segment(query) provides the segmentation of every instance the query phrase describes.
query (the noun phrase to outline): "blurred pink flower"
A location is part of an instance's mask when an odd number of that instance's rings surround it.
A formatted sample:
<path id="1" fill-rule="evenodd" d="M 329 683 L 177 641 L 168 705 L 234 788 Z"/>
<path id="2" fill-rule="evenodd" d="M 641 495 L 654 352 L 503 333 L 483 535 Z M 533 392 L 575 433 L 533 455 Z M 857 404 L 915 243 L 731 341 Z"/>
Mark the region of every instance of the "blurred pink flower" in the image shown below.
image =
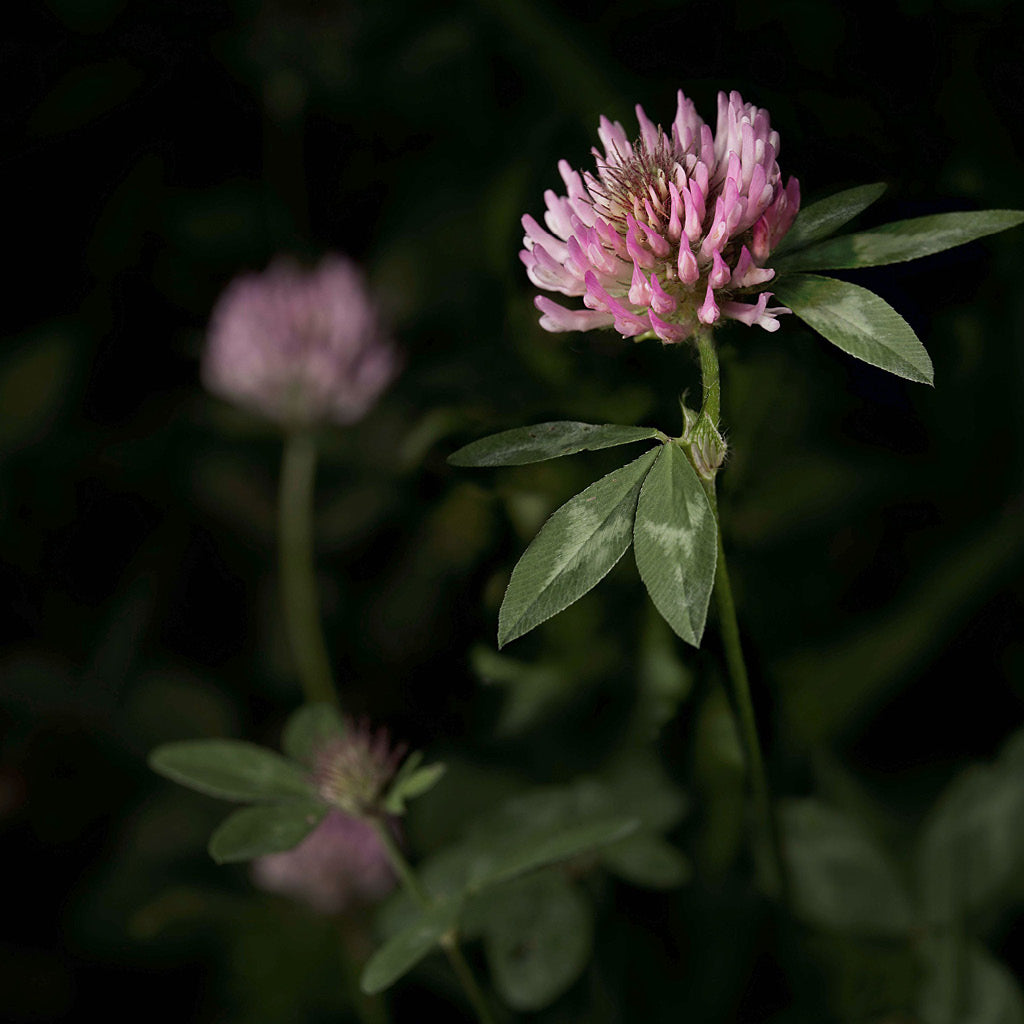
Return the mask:
<path id="1" fill-rule="evenodd" d="M 676 115 L 668 134 L 636 107 L 641 136 L 631 144 L 621 124 L 601 118 L 598 132 L 605 154 L 593 149 L 597 174 L 575 172 L 565 160 L 558 164 L 568 195 L 545 192 L 547 231 L 531 215 L 523 216 L 525 249 L 520 254 L 531 281 L 539 287 L 582 299 L 585 308 L 569 309 L 543 295 L 536 298 L 542 328 L 555 332 L 612 326 L 625 337 L 656 336 L 666 343 L 681 342 L 700 324 L 711 325 L 723 317 L 774 331 L 784 307 L 767 307 L 771 292 L 761 290 L 775 272 L 764 264 L 792 224 L 800 205 L 799 183 L 792 177 L 784 188 L 778 164 L 779 136 L 770 126 L 767 112 L 743 101 L 739 93 L 719 93 L 717 129 L 714 134 L 680 90 Z"/>
<path id="2" fill-rule="evenodd" d="M 357 903 L 375 902 L 394 889 L 395 879 L 380 839 L 369 821 L 349 816 L 337 810 L 331 810 L 319 825 L 305 840 L 292 850 L 258 858 L 252 865 L 252 877 L 257 886 L 267 891 L 298 898 L 321 913 L 338 913 Z"/>
<path id="3" fill-rule="evenodd" d="M 398 371 L 398 357 L 368 290 L 362 273 L 351 260 L 335 254 L 324 259 L 317 268 L 308 272 L 292 262 L 280 259 L 262 273 L 242 275 L 229 285 L 214 307 L 202 367 L 203 382 L 210 391 L 292 428 L 329 420 L 344 424 L 358 420 L 369 410 Z"/>
<path id="4" fill-rule="evenodd" d="M 383 727 L 373 731 L 366 719 L 358 722 L 346 718 L 344 732 L 325 743 L 316 751 L 313 767 L 313 780 L 319 794 L 324 801 L 351 815 L 372 815 L 381 813 L 380 801 L 393 778 L 407 750 L 404 744 L 392 747 L 389 731 Z"/>

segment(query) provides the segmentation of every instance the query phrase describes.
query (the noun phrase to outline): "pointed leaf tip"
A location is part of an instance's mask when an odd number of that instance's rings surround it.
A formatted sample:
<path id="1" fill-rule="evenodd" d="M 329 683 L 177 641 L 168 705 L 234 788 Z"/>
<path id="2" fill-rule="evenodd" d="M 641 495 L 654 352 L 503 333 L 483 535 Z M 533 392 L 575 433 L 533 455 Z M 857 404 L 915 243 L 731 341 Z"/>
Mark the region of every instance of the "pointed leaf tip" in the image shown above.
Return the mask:
<path id="1" fill-rule="evenodd" d="M 571 421 L 555 421 L 509 430 L 472 442 L 450 455 L 447 460 L 452 466 L 467 467 L 517 466 L 561 457 L 587 450 L 597 450 L 661 436 L 661 432 L 655 428 L 607 424 L 602 425 Z"/>
<path id="2" fill-rule="evenodd" d="M 859 286 L 835 279 L 802 273 L 779 281 L 775 291 L 776 297 L 823 337 L 847 353 L 863 361 L 911 381 L 933 385 L 934 369 L 929 355 L 908 323 L 879 296 Z"/>

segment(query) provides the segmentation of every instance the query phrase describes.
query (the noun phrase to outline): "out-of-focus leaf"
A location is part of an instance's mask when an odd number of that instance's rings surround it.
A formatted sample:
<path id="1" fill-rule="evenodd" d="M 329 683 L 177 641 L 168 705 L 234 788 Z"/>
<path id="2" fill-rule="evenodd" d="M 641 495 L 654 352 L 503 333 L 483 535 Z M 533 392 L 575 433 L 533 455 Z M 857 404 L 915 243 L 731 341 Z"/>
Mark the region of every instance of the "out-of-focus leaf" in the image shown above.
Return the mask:
<path id="1" fill-rule="evenodd" d="M 59 323 L 42 328 L 29 337 L 24 345 L 18 345 L 0 366 L 0 450 L 9 451 L 20 449 L 41 437 L 51 425 L 68 398 L 69 380 L 73 366 L 74 336 Z"/>
<path id="2" fill-rule="evenodd" d="M 788 862 L 796 912 L 810 923 L 825 929 L 883 935 L 907 933 L 913 922 L 911 905 L 900 881 L 882 854 L 854 822 L 819 802 L 809 799 L 789 801 L 782 805 L 781 818 L 784 851 Z"/>
<path id="3" fill-rule="evenodd" d="M 208 848 L 211 856 L 218 863 L 245 861 L 261 856 L 290 850 L 303 841 L 320 823 L 328 809 L 325 804 L 312 800 L 295 800 L 247 807 L 233 813 L 216 829 L 210 839 Z"/>
<path id="4" fill-rule="evenodd" d="M 663 446 L 640 491 L 634 529 L 634 543 L 637 566 L 654 605 L 676 633 L 693 646 L 700 646 L 715 576 L 717 557 L 717 523 L 706 494 L 693 466 L 678 444 L 670 443 Z"/>
<path id="5" fill-rule="evenodd" d="M 515 567 L 499 613 L 498 647 L 522 635 L 582 597 L 610 571 L 629 547 L 640 488 L 657 455 L 657 450 L 652 450 L 605 476 L 568 501 L 550 517 Z"/>
<path id="6" fill-rule="evenodd" d="M 696 777 L 705 810 L 695 852 L 700 858 L 701 873 L 710 877 L 723 877 L 735 860 L 744 840 L 745 778 L 745 760 L 734 717 L 722 688 L 718 685 L 708 694 L 698 713 L 694 756 Z"/>
<path id="7" fill-rule="evenodd" d="M 586 450 L 597 450 L 663 436 L 659 429 L 620 425 L 600 425 L 571 421 L 559 421 L 512 429 L 478 440 L 460 449 L 448 457 L 449 464 L 462 467 L 519 466 L 577 453 Z"/>
<path id="8" fill-rule="evenodd" d="M 599 784 L 608 801 L 608 807 L 619 813 L 634 816 L 640 820 L 642 830 L 662 832 L 671 828 L 681 820 L 687 811 L 688 803 L 686 795 L 667 775 L 656 757 L 646 754 L 631 754 L 618 760 L 601 778 Z"/>
<path id="9" fill-rule="evenodd" d="M 926 914 L 931 922 L 946 922 L 957 919 L 963 913 L 982 909 L 1004 895 L 1024 867 L 1024 762 L 1015 755 L 1019 736 L 1011 740 L 1001 758 L 995 764 L 974 766 L 957 778 L 943 794 L 926 824 L 922 837 L 918 861 Z"/>
<path id="10" fill-rule="evenodd" d="M 458 902 L 439 902 L 427 911 L 420 911 L 416 920 L 386 942 L 369 960 L 363 972 L 360 984 L 364 993 L 373 994 L 382 991 L 406 974 L 433 950 L 439 946 L 443 936 L 456 925 L 460 908 Z"/>
<path id="11" fill-rule="evenodd" d="M 439 781 L 446 771 L 446 766 L 441 762 L 421 767 L 415 767 L 398 775 L 388 792 L 384 807 L 390 814 L 404 814 L 406 802 L 430 790 Z M 406 763 L 413 761 L 411 756 Z M 421 755 L 417 761 L 421 760 Z"/>
<path id="12" fill-rule="evenodd" d="M 779 262 L 778 258 L 787 253 L 792 252 L 829 235 L 856 216 L 879 198 L 886 188 L 884 182 L 855 187 L 835 194 L 801 209 L 791 228 L 773 254 L 773 266 Z"/>
<path id="13" fill-rule="evenodd" d="M 288 757 L 311 768 L 317 751 L 330 741 L 343 735 L 345 727 L 344 721 L 336 708 L 329 703 L 312 703 L 301 706 L 288 718 L 282 733 L 282 749 Z"/>
<path id="14" fill-rule="evenodd" d="M 477 881 L 476 888 L 499 884 L 541 867 L 581 855 L 615 842 L 635 832 L 639 825 L 637 818 L 615 816 L 570 826 L 526 837 L 512 844 L 494 863 L 485 876 Z"/>
<path id="15" fill-rule="evenodd" d="M 921 985 L 918 1011 L 924 1024 L 1024 1024 L 1024 994 L 1008 970 L 990 956 L 986 950 L 975 942 L 959 940 L 955 935 L 933 937 L 924 944 L 925 974 Z"/>
<path id="16" fill-rule="evenodd" d="M 780 275 L 807 270 L 850 269 L 904 262 L 940 252 L 1016 226 L 1024 221 L 1024 212 L 1016 210 L 986 210 L 974 212 L 959 212 L 934 215 L 894 222 L 863 232 L 833 238 L 773 262 L 775 268 Z"/>
<path id="17" fill-rule="evenodd" d="M 930 357 L 909 325 L 887 302 L 868 290 L 843 281 L 807 273 L 784 278 L 773 286 L 776 298 L 825 338 L 850 355 L 909 380 L 932 384 L 934 374 Z"/>
<path id="18" fill-rule="evenodd" d="M 671 631 L 662 617 L 651 608 L 642 635 L 638 671 L 638 695 L 635 726 L 643 742 L 648 742 L 669 722 L 674 718 L 680 706 L 690 695 L 693 685 L 693 671 L 680 657 Z"/>
<path id="19" fill-rule="evenodd" d="M 523 1012 L 537 1011 L 550 1004 L 568 989 L 584 970 L 592 949 L 593 915 L 587 902 L 565 878 L 554 872 L 543 872 L 498 889 L 489 894 L 487 923 L 484 936 L 484 945 L 493 983 L 503 1000 L 514 1009 Z"/>
<path id="20" fill-rule="evenodd" d="M 505 692 L 504 704 L 496 732 L 500 735 L 516 734 L 534 723 L 573 694 L 576 688 L 565 671 L 549 663 L 519 661 L 498 653 L 491 646 L 477 645 L 470 653 L 470 661 L 474 672 L 485 684 L 501 686 Z"/>
<path id="21" fill-rule="evenodd" d="M 692 868 L 687 858 L 677 849 L 659 836 L 645 832 L 632 836 L 604 848 L 601 854 L 601 861 L 607 869 L 624 880 L 638 886 L 655 889 L 664 889 L 676 887 L 688 881 L 692 874 Z"/>
<path id="22" fill-rule="evenodd" d="M 312 784 L 299 765 L 266 748 L 242 741 L 224 740 L 193 740 L 161 745 L 150 754 L 149 763 L 153 770 L 171 780 L 203 793 L 223 799 L 239 801 L 263 801 L 294 797 L 308 797 L 313 795 Z"/>

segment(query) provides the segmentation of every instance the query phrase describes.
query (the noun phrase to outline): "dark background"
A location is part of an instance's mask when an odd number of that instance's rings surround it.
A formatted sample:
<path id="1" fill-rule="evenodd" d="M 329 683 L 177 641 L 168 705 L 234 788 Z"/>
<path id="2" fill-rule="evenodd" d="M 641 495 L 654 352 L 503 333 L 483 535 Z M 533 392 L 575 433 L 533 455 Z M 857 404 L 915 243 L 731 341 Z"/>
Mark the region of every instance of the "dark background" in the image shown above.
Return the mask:
<path id="1" fill-rule="evenodd" d="M 560 4 L 506 0 L 303 4 L 50 0 L 0 43 L 5 118 L 6 332 L 0 359 L 0 731 L 0 839 L 5 867 L 0 925 L 0 1015 L 20 1023 L 102 1012 L 110 1019 L 287 1020 L 290 1012 L 256 995 L 257 929 L 187 902 L 197 885 L 213 902 L 245 899 L 245 876 L 212 868 L 201 848 L 218 809 L 158 781 L 143 760 L 155 742 L 195 735 L 236 735 L 271 743 L 297 696 L 277 619 L 272 557 L 277 435 L 201 393 L 196 369 L 210 307 L 229 280 L 285 251 L 307 258 L 338 249 L 366 264 L 408 357 L 405 374 L 364 424 L 325 435 L 319 498 L 325 619 L 345 702 L 416 745 L 538 782 L 567 778 L 600 762 L 634 693 L 628 639 L 644 621 L 645 600 L 628 566 L 579 607 L 510 650 L 523 663 L 559 654 L 563 684 L 524 712 L 526 726 L 501 727 L 509 708 L 501 687 L 483 687 L 466 652 L 493 644 L 497 605 L 509 568 L 548 510 L 615 463 L 605 452 L 529 470 L 474 475 L 445 466 L 448 451 L 483 432 L 551 417 L 678 426 L 677 394 L 699 382 L 688 353 L 605 334 L 548 336 L 539 330 L 518 256 L 521 213 L 540 214 L 560 157 L 586 167 L 600 112 L 633 124 L 633 102 L 665 124 L 681 87 L 711 122 L 720 87 L 768 108 L 782 138 L 781 167 L 801 180 L 805 202 L 856 184 L 884 180 L 890 188 L 862 224 L 957 209 L 1024 206 L 1022 6 L 1010 2 L 897 0 L 880 7 L 813 2 Z M 993 755 L 1022 717 L 1024 665 L 1021 626 L 1024 310 L 1018 231 L 911 264 L 850 274 L 897 306 L 927 345 L 937 370 L 934 391 L 856 363 L 790 321 L 775 335 L 739 328 L 723 336 L 724 418 L 733 452 L 721 479 L 728 544 L 758 700 L 778 789 L 797 796 L 821 789 L 830 764 L 887 810 L 896 851 L 956 768 Z M 754 926 L 703 1020 L 766 1020 L 787 1002 Z M 706 918 L 698 889 L 672 910 L 679 957 L 695 971 L 708 919 L 728 938 L 721 907 Z M 662 739 L 670 762 L 685 767 L 699 716 L 685 709 Z M 621 907 L 634 921 L 657 921 L 664 909 L 649 895 Z M 680 652 L 699 682 L 718 650 L 712 634 L 704 652 Z M 1020 964 L 1011 917 L 996 931 L 997 952 Z"/>

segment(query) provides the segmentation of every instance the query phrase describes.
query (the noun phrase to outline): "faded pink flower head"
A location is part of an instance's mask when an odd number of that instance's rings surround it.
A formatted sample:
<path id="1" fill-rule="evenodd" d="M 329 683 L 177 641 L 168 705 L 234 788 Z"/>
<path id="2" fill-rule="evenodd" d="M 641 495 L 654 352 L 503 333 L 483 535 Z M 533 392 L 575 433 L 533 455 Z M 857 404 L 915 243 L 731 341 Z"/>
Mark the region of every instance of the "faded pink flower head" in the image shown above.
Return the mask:
<path id="1" fill-rule="evenodd" d="M 312 833 L 292 850 L 260 857 L 252 865 L 252 876 L 255 884 L 264 890 L 298 898 L 321 913 L 338 913 L 357 903 L 374 902 L 384 897 L 395 886 L 395 879 L 380 839 L 369 821 L 349 816 L 337 810 L 331 810 Z"/>
<path id="2" fill-rule="evenodd" d="M 399 360 L 361 272 L 351 260 L 332 254 L 310 272 L 287 260 L 278 260 L 263 273 L 242 275 L 231 283 L 214 307 L 202 368 L 202 378 L 208 390 L 292 428 L 330 420 L 346 425 L 363 417 L 397 373 Z"/>
<path id="3" fill-rule="evenodd" d="M 539 287 L 582 299 L 585 308 L 569 309 L 545 296 L 535 298 L 543 329 L 554 332 L 613 326 L 624 337 L 655 336 L 669 344 L 689 338 L 697 327 L 730 318 L 773 331 L 779 326 L 776 316 L 787 308 L 766 306 L 771 293 L 761 289 L 775 275 L 765 262 L 792 224 L 799 208 L 799 183 L 792 177 L 784 188 L 778 164 L 779 136 L 770 126 L 767 112 L 743 101 L 738 92 L 719 93 L 717 130 L 713 133 L 680 90 L 676 115 L 669 133 L 650 121 L 639 104 L 636 108 L 641 136 L 631 144 L 621 124 L 602 117 L 598 131 L 605 153 L 594 150 L 596 173 L 574 171 L 564 159 L 558 164 L 568 195 L 545 192 L 547 231 L 531 215 L 523 216 L 525 249 L 520 254 L 531 281 Z"/>
<path id="4" fill-rule="evenodd" d="M 382 727 L 374 731 L 366 720 L 355 722 L 346 718 L 344 733 L 323 744 L 316 752 L 313 765 L 313 780 L 320 797 L 329 804 L 352 816 L 380 814 L 380 803 L 406 752 L 405 745 L 392 746 L 388 730 Z"/>

